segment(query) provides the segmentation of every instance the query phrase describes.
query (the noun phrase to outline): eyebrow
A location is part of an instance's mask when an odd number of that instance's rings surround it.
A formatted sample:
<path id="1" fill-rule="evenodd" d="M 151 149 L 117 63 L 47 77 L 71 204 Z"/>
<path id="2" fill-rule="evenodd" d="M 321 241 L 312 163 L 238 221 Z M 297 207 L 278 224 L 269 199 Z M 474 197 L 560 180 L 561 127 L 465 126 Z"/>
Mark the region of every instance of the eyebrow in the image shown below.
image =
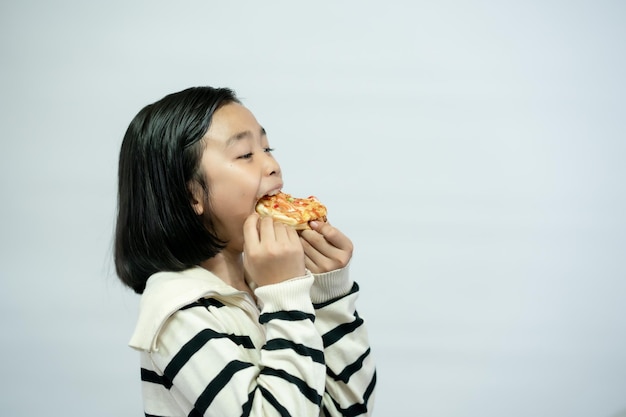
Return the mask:
<path id="1" fill-rule="evenodd" d="M 241 140 L 253 138 L 253 134 L 250 130 L 246 130 L 238 133 L 230 137 L 226 142 L 226 147 L 230 147 L 231 146 L 235 143 Z M 261 126 L 260 132 L 260 136 L 262 137 L 267 136 L 266 130 L 262 127 Z"/>

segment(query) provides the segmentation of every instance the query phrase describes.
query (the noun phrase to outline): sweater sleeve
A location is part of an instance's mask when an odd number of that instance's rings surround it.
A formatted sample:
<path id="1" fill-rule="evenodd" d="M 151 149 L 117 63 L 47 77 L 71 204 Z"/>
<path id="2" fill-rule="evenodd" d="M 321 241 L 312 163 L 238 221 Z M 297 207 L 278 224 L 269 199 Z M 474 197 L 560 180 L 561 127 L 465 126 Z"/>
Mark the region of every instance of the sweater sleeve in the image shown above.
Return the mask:
<path id="1" fill-rule="evenodd" d="M 256 324 L 254 315 L 239 306 L 229 305 L 213 299 L 202 300 L 175 313 L 161 331 L 158 340 L 158 350 L 151 353 L 151 361 L 142 372 L 153 373 L 151 378 L 166 388 L 184 415 L 195 416 L 241 415 L 246 416 L 319 416 L 325 381 L 325 370 L 322 340 L 314 325 L 315 313 L 310 298 L 310 289 L 314 278 L 309 275 L 281 283 L 257 288 L 255 292 L 262 307 Z M 156 402 L 155 410 L 145 409 L 147 415 L 173 415 L 162 413 Z M 250 309 L 256 308 L 250 303 Z"/>
<path id="2" fill-rule="evenodd" d="M 323 416 L 370 416 L 372 412 L 376 382 L 376 373 L 375 364 L 371 354 L 367 332 L 364 322 L 357 312 L 355 306 L 359 290 L 358 285 L 349 278 L 348 267 L 323 274 L 315 275 L 315 282 L 311 290 L 311 296 L 316 312 L 315 325 L 322 336 L 323 346 L 327 369 L 325 392 L 323 396 Z"/>

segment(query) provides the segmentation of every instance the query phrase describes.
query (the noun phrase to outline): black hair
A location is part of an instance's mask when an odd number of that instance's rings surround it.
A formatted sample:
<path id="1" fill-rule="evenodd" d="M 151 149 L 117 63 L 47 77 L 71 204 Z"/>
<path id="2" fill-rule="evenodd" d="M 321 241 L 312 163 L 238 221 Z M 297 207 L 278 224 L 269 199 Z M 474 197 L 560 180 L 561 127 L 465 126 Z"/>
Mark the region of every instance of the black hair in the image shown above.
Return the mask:
<path id="1" fill-rule="evenodd" d="M 198 216 L 192 206 L 190 186 L 196 184 L 202 187 L 207 205 L 209 192 L 208 185 L 200 168 L 200 161 L 205 145 L 202 139 L 208 130 L 214 113 L 223 105 L 239 101 L 233 91 L 225 88 L 194 87 L 166 96 L 158 101 L 143 108 L 131 122 L 125 134 L 120 151 L 118 173 L 118 207 L 114 249 L 115 269 L 120 280 L 139 294 L 143 293 L 148 277 L 159 271 L 178 271 L 186 269 L 214 256 L 224 248 L 225 244 L 215 233 L 211 224 L 204 223 L 212 216 Z M 210 212 L 210 206 L 204 209 Z"/>

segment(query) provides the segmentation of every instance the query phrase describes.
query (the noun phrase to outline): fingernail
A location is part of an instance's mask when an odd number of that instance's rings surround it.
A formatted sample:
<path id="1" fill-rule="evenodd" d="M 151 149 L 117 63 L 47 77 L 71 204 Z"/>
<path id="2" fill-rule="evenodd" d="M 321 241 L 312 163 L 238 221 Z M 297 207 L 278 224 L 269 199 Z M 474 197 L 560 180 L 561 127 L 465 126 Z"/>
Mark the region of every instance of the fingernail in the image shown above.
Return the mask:
<path id="1" fill-rule="evenodd" d="M 316 221 L 311 221 L 309 224 L 311 228 L 315 229 L 318 227 L 319 223 Z"/>

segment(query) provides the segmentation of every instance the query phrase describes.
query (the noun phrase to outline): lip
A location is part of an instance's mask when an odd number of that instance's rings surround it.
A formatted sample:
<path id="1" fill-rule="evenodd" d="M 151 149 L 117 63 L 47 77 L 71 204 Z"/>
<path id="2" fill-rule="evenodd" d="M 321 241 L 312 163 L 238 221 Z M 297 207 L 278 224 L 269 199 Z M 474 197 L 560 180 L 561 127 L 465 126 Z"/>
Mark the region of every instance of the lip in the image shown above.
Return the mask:
<path id="1" fill-rule="evenodd" d="M 259 199 L 265 196 L 269 196 L 274 195 L 280 193 L 283 187 L 283 184 L 281 183 L 277 185 L 277 186 L 270 189 L 263 194 L 259 198 Z"/>

